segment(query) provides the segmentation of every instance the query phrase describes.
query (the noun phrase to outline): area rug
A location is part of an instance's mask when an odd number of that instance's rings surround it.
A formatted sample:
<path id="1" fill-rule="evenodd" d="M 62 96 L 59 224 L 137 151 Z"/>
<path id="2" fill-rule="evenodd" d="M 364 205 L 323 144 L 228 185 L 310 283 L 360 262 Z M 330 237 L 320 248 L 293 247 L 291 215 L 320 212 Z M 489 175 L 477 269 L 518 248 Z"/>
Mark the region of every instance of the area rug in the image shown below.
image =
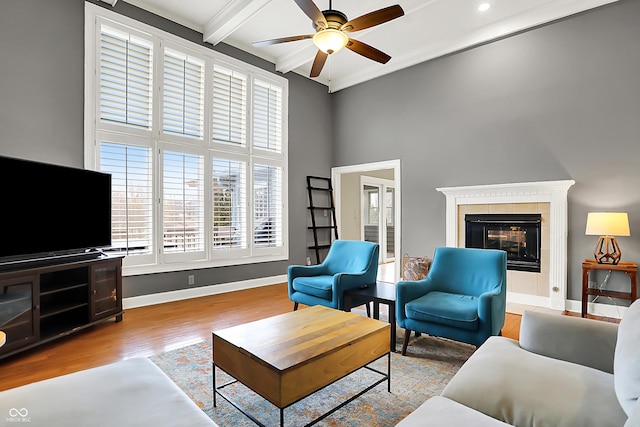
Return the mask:
<path id="1" fill-rule="evenodd" d="M 394 352 L 391 356 L 391 394 L 387 390 L 387 382 L 382 383 L 318 423 L 318 426 L 358 427 L 363 426 L 393 426 L 429 398 L 440 393 L 460 367 L 474 351 L 476 347 L 452 341 L 423 335 L 411 340 L 406 357 Z M 203 342 L 149 358 L 159 367 L 212 419 L 221 427 L 256 426 L 252 421 L 219 396 L 215 409 L 212 401 L 212 351 L 210 342 Z M 306 424 L 375 382 L 381 376 L 366 369 L 362 369 L 284 409 L 284 425 L 298 427 Z M 226 394 L 236 400 L 262 423 L 268 426 L 279 426 L 279 409 L 240 383 L 224 388 Z M 385 357 L 369 365 L 386 373 L 388 359 Z M 216 384 L 220 385 L 231 378 L 216 368 Z M 398 349 L 404 330 L 398 329 Z"/>

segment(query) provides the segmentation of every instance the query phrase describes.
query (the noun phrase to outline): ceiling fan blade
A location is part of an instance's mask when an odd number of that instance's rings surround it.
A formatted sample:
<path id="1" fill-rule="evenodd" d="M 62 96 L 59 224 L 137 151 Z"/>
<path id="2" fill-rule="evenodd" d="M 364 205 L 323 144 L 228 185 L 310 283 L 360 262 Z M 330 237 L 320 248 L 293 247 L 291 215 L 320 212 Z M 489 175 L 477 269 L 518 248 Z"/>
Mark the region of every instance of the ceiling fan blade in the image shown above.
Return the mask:
<path id="1" fill-rule="evenodd" d="M 350 39 L 346 46 L 349 49 L 361 55 L 378 62 L 385 64 L 392 58 L 383 52 L 371 46 L 354 39 Z"/>
<path id="2" fill-rule="evenodd" d="M 327 28 L 327 22 L 323 14 L 319 8 L 315 4 L 312 0 L 295 0 L 295 2 L 300 8 L 313 22 L 316 27 Z"/>
<path id="3" fill-rule="evenodd" d="M 392 20 L 400 17 L 404 15 L 404 11 L 400 5 L 394 5 L 360 16 L 349 21 L 342 25 L 341 30 L 347 32 L 357 31 L 372 27 Z"/>
<path id="4" fill-rule="evenodd" d="M 313 63 L 310 75 L 310 77 L 318 77 L 320 74 L 328 56 L 329 55 L 325 53 L 320 50 L 318 50 Z"/>
<path id="5" fill-rule="evenodd" d="M 273 39 L 255 42 L 252 43 L 253 46 L 264 46 L 287 42 L 296 41 L 313 38 L 313 35 L 301 35 L 299 36 L 293 36 Z"/>

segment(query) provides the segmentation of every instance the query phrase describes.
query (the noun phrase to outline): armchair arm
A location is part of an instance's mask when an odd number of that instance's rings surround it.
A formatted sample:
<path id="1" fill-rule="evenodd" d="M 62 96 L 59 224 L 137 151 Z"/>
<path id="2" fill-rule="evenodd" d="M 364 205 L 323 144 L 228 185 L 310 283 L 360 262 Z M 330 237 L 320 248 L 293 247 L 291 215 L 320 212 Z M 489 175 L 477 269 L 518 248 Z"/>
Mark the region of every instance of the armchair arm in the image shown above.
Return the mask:
<path id="1" fill-rule="evenodd" d="M 288 267 L 288 276 L 292 279 L 298 277 L 307 277 L 328 274 L 326 271 L 326 267 L 322 264 L 317 265 L 308 266 L 298 265 L 292 265 Z"/>
<path id="2" fill-rule="evenodd" d="M 485 330 L 488 335 L 498 335 L 504 325 L 505 315 L 505 304 L 506 306 L 505 296 L 500 288 L 495 290 L 483 293 L 479 296 L 478 307 L 478 315 L 481 322 L 481 327 Z"/>
<path id="3" fill-rule="evenodd" d="M 520 332 L 520 346 L 525 350 L 542 355 L 598 369 L 609 373 L 613 373 L 614 352 L 617 340 L 618 324 L 589 319 L 529 311 L 525 311 L 522 317 Z"/>

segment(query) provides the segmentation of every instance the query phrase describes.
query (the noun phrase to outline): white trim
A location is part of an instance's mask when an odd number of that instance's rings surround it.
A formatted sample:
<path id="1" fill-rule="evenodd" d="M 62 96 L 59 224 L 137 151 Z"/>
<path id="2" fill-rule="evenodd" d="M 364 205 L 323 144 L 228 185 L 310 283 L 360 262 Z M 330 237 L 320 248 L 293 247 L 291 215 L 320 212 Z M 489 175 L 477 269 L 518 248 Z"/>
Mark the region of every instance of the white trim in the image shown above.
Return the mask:
<path id="1" fill-rule="evenodd" d="M 395 268 L 395 281 L 400 280 L 401 267 L 400 263 L 401 259 L 401 230 L 401 163 L 400 159 L 390 160 L 363 164 L 335 167 L 331 171 L 332 183 L 334 191 L 334 202 L 336 210 L 336 218 L 339 235 L 342 234 L 340 219 L 341 175 L 348 173 L 355 173 L 372 171 L 384 169 L 393 169 L 394 173 L 395 201 L 394 199 L 395 209 L 394 213 L 395 227 L 395 239 L 394 252 L 396 257 L 394 262 Z"/>
<path id="2" fill-rule="evenodd" d="M 568 225 L 567 212 L 568 205 L 567 194 L 570 187 L 575 183 L 574 180 L 553 181 L 455 187 L 435 188 L 446 196 L 446 246 L 456 247 L 458 243 L 458 205 L 546 202 L 550 204 L 550 227 L 549 292 L 550 297 L 546 307 L 556 310 L 565 310 L 567 293 L 567 247 Z"/>
<path id="3" fill-rule="evenodd" d="M 207 296 L 234 291 L 272 285 L 282 283 L 287 281 L 287 275 L 275 276 L 241 281 L 180 290 L 126 298 L 123 299 L 123 309 L 129 309 L 152 305 L 165 303 Z"/>

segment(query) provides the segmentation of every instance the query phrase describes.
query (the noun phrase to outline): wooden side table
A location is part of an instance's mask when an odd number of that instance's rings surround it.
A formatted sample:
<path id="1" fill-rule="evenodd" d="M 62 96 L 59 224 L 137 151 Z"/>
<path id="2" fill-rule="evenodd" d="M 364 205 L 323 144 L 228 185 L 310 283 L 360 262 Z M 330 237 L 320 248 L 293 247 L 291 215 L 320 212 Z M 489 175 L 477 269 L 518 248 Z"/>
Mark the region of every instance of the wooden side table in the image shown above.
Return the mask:
<path id="1" fill-rule="evenodd" d="M 585 317 L 587 313 L 588 299 L 589 295 L 603 296 L 634 301 L 637 299 L 637 274 L 638 268 L 636 263 L 632 262 L 621 262 L 615 265 L 611 264 L 601 264 L 594 260 L 587 260 L 582 263 L 582 305 L 581 316 Z M 619 271 L 627 274 L 630 279 L 630 292 L 616 291 L 588 287 L 589 280 L 588 279 L 589 272 L 595 270 L 604 270 Z"/>
<path id="2" fill-rule="evenodd" d="M 390 352 L 396 352 L 396 315 L 395 311 L 396 289 L 394 284 L 378 282 L 366 288 L 358 288 L 347 291 L 344 294 L 345 311 L 350 311 L 352 298 L 360 300 L 362 299 L 368 303 L 372 301 L 374 305 L 373 319 L 379 319 L 380 310 L 379 303 L 386 304 L 389 309 L 389 322 L 391 326 L 390 337 Z"/>

